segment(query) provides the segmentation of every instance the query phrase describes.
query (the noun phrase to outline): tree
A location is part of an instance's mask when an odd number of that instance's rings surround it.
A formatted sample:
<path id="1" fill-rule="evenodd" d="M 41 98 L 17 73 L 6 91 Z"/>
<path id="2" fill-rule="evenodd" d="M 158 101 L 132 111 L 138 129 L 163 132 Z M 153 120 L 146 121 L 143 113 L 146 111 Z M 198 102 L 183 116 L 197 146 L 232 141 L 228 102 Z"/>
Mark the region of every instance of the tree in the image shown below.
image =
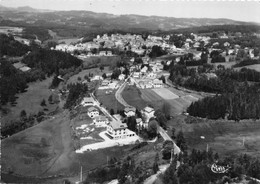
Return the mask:
<path id="1" fill-rule="evenodd" d="M 49 104 L 53 104 L 53 98 L 52 94 L 51 94 L 48 99 Z"/>
<path id="2" fill-rule="evenodd" d="M 23 119 L 21 120 L 26 119 L 27 115 L 26 111 L 24 110 L 23 109 L 20 113 L 20 118 Z"/>
<path id="3" fill-rule="evenodd" d="M 110 109 L 110 114 L 113 115 L 114 115 L 114 109 Z"/>
<path id="4" fill-rule="evenodd" d="M 106 79 L 107 77 L 106 73 L 103 73 L 102 75 L 103 79 Z"/>
<path id="5" fill-rule="evenodd" d="M 157 134 L 157 130 L 158 122 L 155 120 L 151 120 L 150 122 L 149 120 L 148 127 L 148 134 L 150 138 L 152 138 L 156 136 Z"/>
<path id="6" fill-rule="evenodd" d="M 104 66 L 102 64 L 100 67 L 101 73 L 104 69 Z"/>
<path id="7" fill-rule="evenodd" d="M 174 141 L 175 137 L 176 139 L 175 132 L 176 131 L 174 127 L 171 129 L 171 137 Z"/>
<path id="8" fill-rule="evenodd" d="M 171 114 L 171 106 L 168 102 L 164 102 L 161 109 L 162 109 L 162 111 L 167 119 L 169 119 L 169 118 Z"/>
<path id="9" fill-rule="evenodd" d="M 254 160 L 253 159 L 250 163 L 249 168 L 247 170 L 247 174 L 250 176 L 255 178 L 260 179 L 260 163 L 258 159 Z"/>
<path id="10" fill-rule="evenodd" d="M 153 165 L 153 172 L 156 173 L 157 173 L 157 172 L 159 169 L 158 163 L 159 157 L 158 153 L 156 153 L 156 154 Z"/>
<path id="11" fill-rule="evenodd" d="M 172 159 L 170 158 L 174 155 L 173 151 L 174 145 L 172 141 L 168 140 L 166 140 L 163 145 L 162 156 L 163 154 L 163 159 L 167 160 L 170 159 Z"/>
<path id="12" fill-rule="evenodd" d="M 127 125 L 129 129 L 135 132 L 136 130 L 136 125 L 137 125 L 135 116 L 131 116 L 133 117 L 128 117 L 127 120 Z"/>
<path id="13" fill-rule="evenodd" d="M 174 159 L 172 163 L 170 165 L 166 170 L 164 174 L 163 175 L 163 183 L 168 184 L 178 184 L 178 182 L 177 177 L 175 173 L 177 164 L 177 160 Z"/>
<path id="14" fill-rule="evenodd" d="M 179 146 L 182 151 L 185 152 L 187 149 L 186 140 L 185 139 L 182 131 L 181 131 L 177 134 L 176 141 L 177 146 Z"/>
<path id="15" fill-rule="evenodd" d="M 189 182 L 192 183 L 192 177 L 193 175 L 192 170 L 188 164 L 181 164 L 178 169 L 177 174 L 177 175 L 179 178 L 180 183 L 182 184 L 189 183 Z"/>
<path id="16" fill-rule="evenodd" d="M 46 103 L 44 98 L 41 102 L 41 106 L 46 106 Z"/>

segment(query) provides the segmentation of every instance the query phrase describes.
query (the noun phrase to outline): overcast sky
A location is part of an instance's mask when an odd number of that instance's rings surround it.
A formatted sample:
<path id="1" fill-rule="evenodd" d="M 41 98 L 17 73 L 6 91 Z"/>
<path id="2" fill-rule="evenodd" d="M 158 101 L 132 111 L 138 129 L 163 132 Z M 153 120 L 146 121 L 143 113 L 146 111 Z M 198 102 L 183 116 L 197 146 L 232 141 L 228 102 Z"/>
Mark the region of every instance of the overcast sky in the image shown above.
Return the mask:
<path id="1" fill-rule="evenodd" d="M 235 20 L 260 22 L 260 1 L 234 0 L 233 1 L 227 0 L 226 1 L 220 0 L 207 0 L 209 1 L 199 0 L 196 1 L 192 0 L 188 1 L 172 0 L 0 0 L 0 4 L 7 7 L 30 6 L 39 9 L 64 10 L 87 10 L 97 12 L 102 12 L 116 14 L 128 14 L 151 15 L 174 17 L 188 17 L 203 18 L 201 17 L 210 18 L 227 18 Z"/>

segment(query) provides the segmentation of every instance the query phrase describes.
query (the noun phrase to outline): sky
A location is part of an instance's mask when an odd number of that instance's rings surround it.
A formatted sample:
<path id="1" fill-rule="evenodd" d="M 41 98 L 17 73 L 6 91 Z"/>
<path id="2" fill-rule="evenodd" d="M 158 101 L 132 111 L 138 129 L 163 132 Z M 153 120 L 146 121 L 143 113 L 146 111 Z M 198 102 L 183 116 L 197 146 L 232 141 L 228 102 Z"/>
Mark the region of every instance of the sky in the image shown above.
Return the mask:
<path id="1" fill-rule="evenodd" d="M 260 1 L 236 0 L 231 1 L 229 0 L 183 0 L 0 0 L 0 5 L 9 7 L 30 6 L 37 9 L 64 10 L 86 10 L 96 12 L 110 13 L 118 15 L 123 14 L 132 14 L 145 15 L 149 16 L 151 15 L 173 17 L 182 18 L 226 18 L 235 20 L 256 22 L 260 23 Z"/>

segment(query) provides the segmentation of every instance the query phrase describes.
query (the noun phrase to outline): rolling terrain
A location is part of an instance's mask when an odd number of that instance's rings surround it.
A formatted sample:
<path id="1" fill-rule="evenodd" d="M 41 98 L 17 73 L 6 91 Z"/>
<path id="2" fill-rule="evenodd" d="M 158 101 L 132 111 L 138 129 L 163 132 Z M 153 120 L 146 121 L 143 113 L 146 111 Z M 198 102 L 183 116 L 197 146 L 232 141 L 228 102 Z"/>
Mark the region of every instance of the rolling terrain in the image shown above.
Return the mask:
<path id="1" fill-rule="evenodd" d="M 58 36 L 65 37 L 78 37 L 94 33 L 99 34 L 117 30 L 117 31 L 130 32 L 148 32 L 165 31 L 203 26 L 222 25 L 257 25 L 257 23 L 252 23 L 237 21 L 229 19 L 192 18 L 177 18 L 171 17 L 149 16 L 133 15 L 135 14 L 125 15 L 116 15 L 105 13 L 97 13 L 89 11 L 58 11 L 38 10 L 30 7 L 8 8 L 0 5 L 0 26 L 18 26 L 30 28 L 40 27 L 44 29 L 46 33 L 50 30 L 57 32 Z M 44 33 L 42 29 L 40 33 Z"/>

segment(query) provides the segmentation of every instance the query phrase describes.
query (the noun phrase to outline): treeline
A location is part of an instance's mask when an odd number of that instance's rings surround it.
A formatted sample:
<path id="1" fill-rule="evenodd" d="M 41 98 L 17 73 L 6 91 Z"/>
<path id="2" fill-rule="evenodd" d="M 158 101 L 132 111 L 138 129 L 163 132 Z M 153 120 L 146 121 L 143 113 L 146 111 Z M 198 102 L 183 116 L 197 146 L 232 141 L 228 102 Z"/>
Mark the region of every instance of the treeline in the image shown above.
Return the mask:
<path id="1" fill-rule="evenodd" d="M 26 75 L 21 71 L 17 69 L 8 61 L 1 59 L 0 62 L 0 103 L 1 105 L 5 105 L 6 103 L 11 102 L 14 106 L 16 99 L 15 95 L 18 93 L 25 92 L 25 91 L 28 86 L 27 87 Z"/>
<path id="2" fill-rule="evenodd" d="M 68 109 L 73 107 L 78 102 L 80 102 L 77 100 L 81 100 L 83 96 L 84 97 L 87 94 L 88 90 L 88 86 L 85 84 L 79 83 L 75 83 L 77 84 L 70 84 L 66 87 L 69 89 L 69 93 L 65 104 L 64 107 L 64 108 Z"/>
<path id="3" fill-rule="evenodd" d="M 233 67 L 241 67 L 250 65 L 259 64 L 260 64 L 260 60 L 245 59 L 244 60 L 234 65 Z"/>
<path id="4" fill-rule="evenodd" d="M 51 37 L 48 32 L 48 29 L 42 27 L 34 26 L 26 26 L 22 33 L 22 37 L 28 39 L 32 40 L 36 39 L 36 35 L 39 40 L 44 41 L 50 39 Z"/>
<path id="5" fill-rule="evenodd" d="M 59 75 L 59 69 L 62 69 L 75 68 L 82 65 L 82 61 L 70 55 L 70 54 L 59 51 L 42 49 L 38 48 L 40 49 L 36 49 L 32 52 L 23 58 L 22 62 L 28 65 L 29 67 L 39 69 L 49 76 L 53 74 Z"/>
<path id="6" fill-rule="evenodd" d="M 13 36 L 9 36 L 5 34 L 0 34 L 0 57 L 3 57 L 4 55 L 11 56 L 21 56 L 25 54 L 29 51 L 31 50 L 29 46 L 23 44 L 15 40 Z"/>
<path id="7" fill-rule="evenodd" d="M 195 116 L 212 119 L 226 118 L 232 120 L 238 121 L 242 119 L 260 119 L 260 86 L 258 85 L 249 86 L 248 84 L 244 84 L 241 86 L 235 87 L 231 93 L 224 93 L 220 95 L 213 97 L 208 97 L 193 103 L 188 107 L 187 111 L 191 116 Z"/>
<path id="8" fill-rule="evenodd" d="M 176 65 L 170 66 L 170 74 L 169 78 L 174 84 L 195 90 L 200 91 L 215 93 L 221 93 L 233 91 L 234 86 L 239 85 L 236 83 L 248 81 L 253 82 L 260 82 L 260 72 L 250 69 L 243 68 L 239 71 L 232 69 L 225 69 L 223 65 L 219 65 L 215 71 L 214 71 L 213 66 L 208 64 L 204 64 L 196 69 L 194 68 L 188 68 L 187 66 L 178 64 Z M 215 74 L 213 72 L 212 74 L 213 70 Z"/>

